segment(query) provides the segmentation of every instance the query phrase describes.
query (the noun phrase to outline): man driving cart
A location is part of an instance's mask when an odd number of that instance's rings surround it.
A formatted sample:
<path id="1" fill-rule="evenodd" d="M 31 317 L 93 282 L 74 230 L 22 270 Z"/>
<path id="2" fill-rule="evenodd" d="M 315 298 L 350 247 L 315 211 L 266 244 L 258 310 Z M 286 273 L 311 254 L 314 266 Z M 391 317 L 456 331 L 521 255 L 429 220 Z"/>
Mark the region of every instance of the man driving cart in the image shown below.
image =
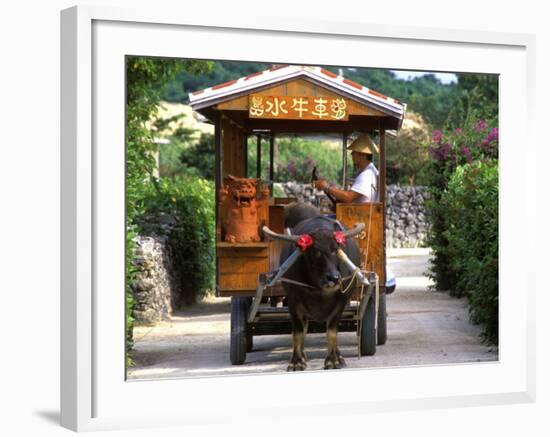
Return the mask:
<path id="1" fill-rule="evenodd" d="M 331 197 L 338 202 L 347 203 L 357 203 L 378 202 L 378 179 L 379 173 L 373 162 L 373 157 L 374 153 L 378 153 L 378 148 L 371 138 L 369 134 L 363 134 L 353 141 L 347 148 L 351 153 L 354 166 L 359 172 L 350 190 L 340 189 L 332 184 L 328 184 L 326 180 L 321 178 L 314 181 L 313 183 L 316 189 L 323 190 L 328 197 Z"/>
<path id="2" fill-rule="evenodd" d="M 378 147 L 372 140 L 369 134 L 362 134 L 350 144 L 347 148 L 351 153 L 354 166 L 358 172 L 357 176 L 349 190 L 339 189 L 333 184 L 328 184 L 324 178 L 315 179 L 313 183 L 316 189 L 323 190 L 325 194 L 335 202 L 350 203 L 359 204 L 379 201 L 378 188 L 378 182 L 379 172 L 373 162 L 373 157 L 374 153 L 379 153 Z M 390 294 L 396 289 L 396 282 L 395 277 L 388 265 L 386 271 L 386 294 Z"/>

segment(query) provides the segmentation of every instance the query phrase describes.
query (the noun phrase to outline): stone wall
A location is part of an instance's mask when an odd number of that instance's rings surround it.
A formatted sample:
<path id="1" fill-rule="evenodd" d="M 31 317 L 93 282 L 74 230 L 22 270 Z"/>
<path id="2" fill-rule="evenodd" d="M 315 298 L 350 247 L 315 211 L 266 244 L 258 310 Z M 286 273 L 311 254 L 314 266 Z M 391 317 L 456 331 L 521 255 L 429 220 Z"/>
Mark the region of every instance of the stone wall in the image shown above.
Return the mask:
<path id="1" fill-rule="evenodd" d="M 275 197 L 289 197 L 296 198 L 298 202 L 303 202 L 318 205 L 319 199 L 325 197 L 324 193 L 313 188 L 311 184 L 302 184 L 294 182 L 287 182 L 283 183 L 274 183 L 274 193 Z"/>
<path id="2" fill-rule="evenodd" d="M 165 237 L 151 236 L 138 236 L 136 239 L 135 264 L 138 271 L 136 280 L 132 287 L 134 294 L 134 318 L 136 324 L 150 324 L 162 320 L 167 320 L 171 315 L 173 306 L 172 299 L 173 276 L 171 272 L 170 262 Z"/>
<path id="3" fill-rule="evenodd" d="M 418 186 L 412 187 L 408 186 L 391 185 L 387 186 L 386 206 L 386 247 L 397 248 L 425 247 L 426 237 L 428 226 L 426 219 L 424 203 L 427 193 L 426 187 Z"/>
<path id="4" fill-rule="evenodd" d="M 427 192 L 425 187 L 419 186 L 414 187 L 395 185 L 389 185 L 387 189 L 386 230 L 386 246 L 391 248 L 414 247 L 424 247 L 426 238 L 427 228 L 424 205 Z M 317 205 L 326 196 L 321 192 L 316 190 L 309 184 L 300 184 L 291 182 L 273 184 L 276 195 L 296 198 L 301 202 L 311 203 Z"/>

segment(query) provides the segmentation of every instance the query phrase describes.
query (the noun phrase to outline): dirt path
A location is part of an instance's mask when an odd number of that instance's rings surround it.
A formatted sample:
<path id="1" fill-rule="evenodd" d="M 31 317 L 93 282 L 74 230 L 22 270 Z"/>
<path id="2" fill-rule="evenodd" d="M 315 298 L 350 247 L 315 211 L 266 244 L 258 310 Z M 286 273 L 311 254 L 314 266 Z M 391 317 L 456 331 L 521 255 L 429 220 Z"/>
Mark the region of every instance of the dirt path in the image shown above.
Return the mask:
<path id="1" fill-rule="evenodd" d="M 357 368 L 493 361 L 498 359 L 498 352 L 482 344 L 479 337 L 480 328 L 469 323 L 466 299 L 450 298 L 446 293 L 428 291 L 429 280 L 423 276 L 428 264 L 429 255 L 426 250 L 403 250 L 388 251 L 388 263 L 397 277 L 397 291 L 387 297 L 388 327 L 388 339 L 386 345 L 377 347 L 376 356 L 357 358 L 357 338 L 355 333 L 339 333 L 339 344 L 349 368 Z M 213 299 L 177 313 L 170 322 L 159 323 L 154 327 L 135 327 L 134 332 L 135 346 L 132 355 L 136 365 L 128 371 L 128 379 L 174 378 L 260 372 L 285 371 L 291 350 L 290 335 L 254 337 L 254 351 L 247 354 L 246 363 L 240 366 L 231 366 L 229 359 L 229 299 Z M 321 334 L 309 334 L 306 340 L 309 370 L 321 369 L 326 352 L 325 336 Z"/>

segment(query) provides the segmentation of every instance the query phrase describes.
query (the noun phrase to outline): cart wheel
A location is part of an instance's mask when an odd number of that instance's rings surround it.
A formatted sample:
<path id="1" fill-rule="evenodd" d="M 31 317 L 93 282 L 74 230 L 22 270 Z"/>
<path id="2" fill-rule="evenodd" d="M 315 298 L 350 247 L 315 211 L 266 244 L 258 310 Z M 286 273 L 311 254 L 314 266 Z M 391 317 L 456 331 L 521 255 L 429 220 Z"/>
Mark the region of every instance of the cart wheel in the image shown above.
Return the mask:
<path id="1" fill-rule="evenodd" d="M 379 296 L 379 310 L 378 315 L 377 338 L 377 345 L 385 345 L 387 338 L 387 324 L 386 301 L 386 293 L 381 293 Z"/>
<path id="2" fill-rule="evenodd" d="M 252 352 L 253 348 L 253 336 L 250 332 L 246 332 L 246 352 Z M 246 317 L 248 317 L 252 304 L 252 298 L 250 297 L 245 299 L 247 304 L 246 307 Z"/>
<path id="3" fill-rule="evenodd" d="M 243 364 L 246 358 L 247 341 L 246 336 L 247 308 L 247 299 L 243 297 L 231 297 L 231 324 L 230 347 L 230 359 L 232 364 L 235 365 Z"/>
<path id="4" fill-rule="evenodd" d="M 360 351 L 362 356 L 373 356 L 376 352 L 376 348 L 377 336 L 375 326 L 376 313 L 374 299 L 370 297 L 361 324 Z"/>
<path id="5" fill-rule="evenodd" d="M 246 334 L 246 352 L 252 352 L 253 348 L 253 336 L 250 334 Z"/>

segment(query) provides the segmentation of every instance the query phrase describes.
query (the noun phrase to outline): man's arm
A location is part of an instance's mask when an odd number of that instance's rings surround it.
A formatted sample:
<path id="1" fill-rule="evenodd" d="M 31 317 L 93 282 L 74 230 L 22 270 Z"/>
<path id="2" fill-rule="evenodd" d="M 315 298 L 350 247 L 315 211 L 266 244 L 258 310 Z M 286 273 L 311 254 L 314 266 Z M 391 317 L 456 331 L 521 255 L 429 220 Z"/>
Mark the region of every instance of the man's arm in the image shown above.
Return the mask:
<path id="1" fill-rule="evenodd" d="M 325 179 L 320 179 L 313 182 L 316 188 L 327 192 L 338 201 L 344 203 L 351 203 L 362 195 L 354 191 L 348 191 L 339 189 L 333 186 L 329 187 Z"/>
<path id="2" fill-rule="evenodd" d="M 328 193 L 334 197 L 338 201 L 345 203 L 351 203 L 362 195 L 354 191 L 348 190 L 342 190 L 335 187 L 328 187 L 327 189 Z"/>

